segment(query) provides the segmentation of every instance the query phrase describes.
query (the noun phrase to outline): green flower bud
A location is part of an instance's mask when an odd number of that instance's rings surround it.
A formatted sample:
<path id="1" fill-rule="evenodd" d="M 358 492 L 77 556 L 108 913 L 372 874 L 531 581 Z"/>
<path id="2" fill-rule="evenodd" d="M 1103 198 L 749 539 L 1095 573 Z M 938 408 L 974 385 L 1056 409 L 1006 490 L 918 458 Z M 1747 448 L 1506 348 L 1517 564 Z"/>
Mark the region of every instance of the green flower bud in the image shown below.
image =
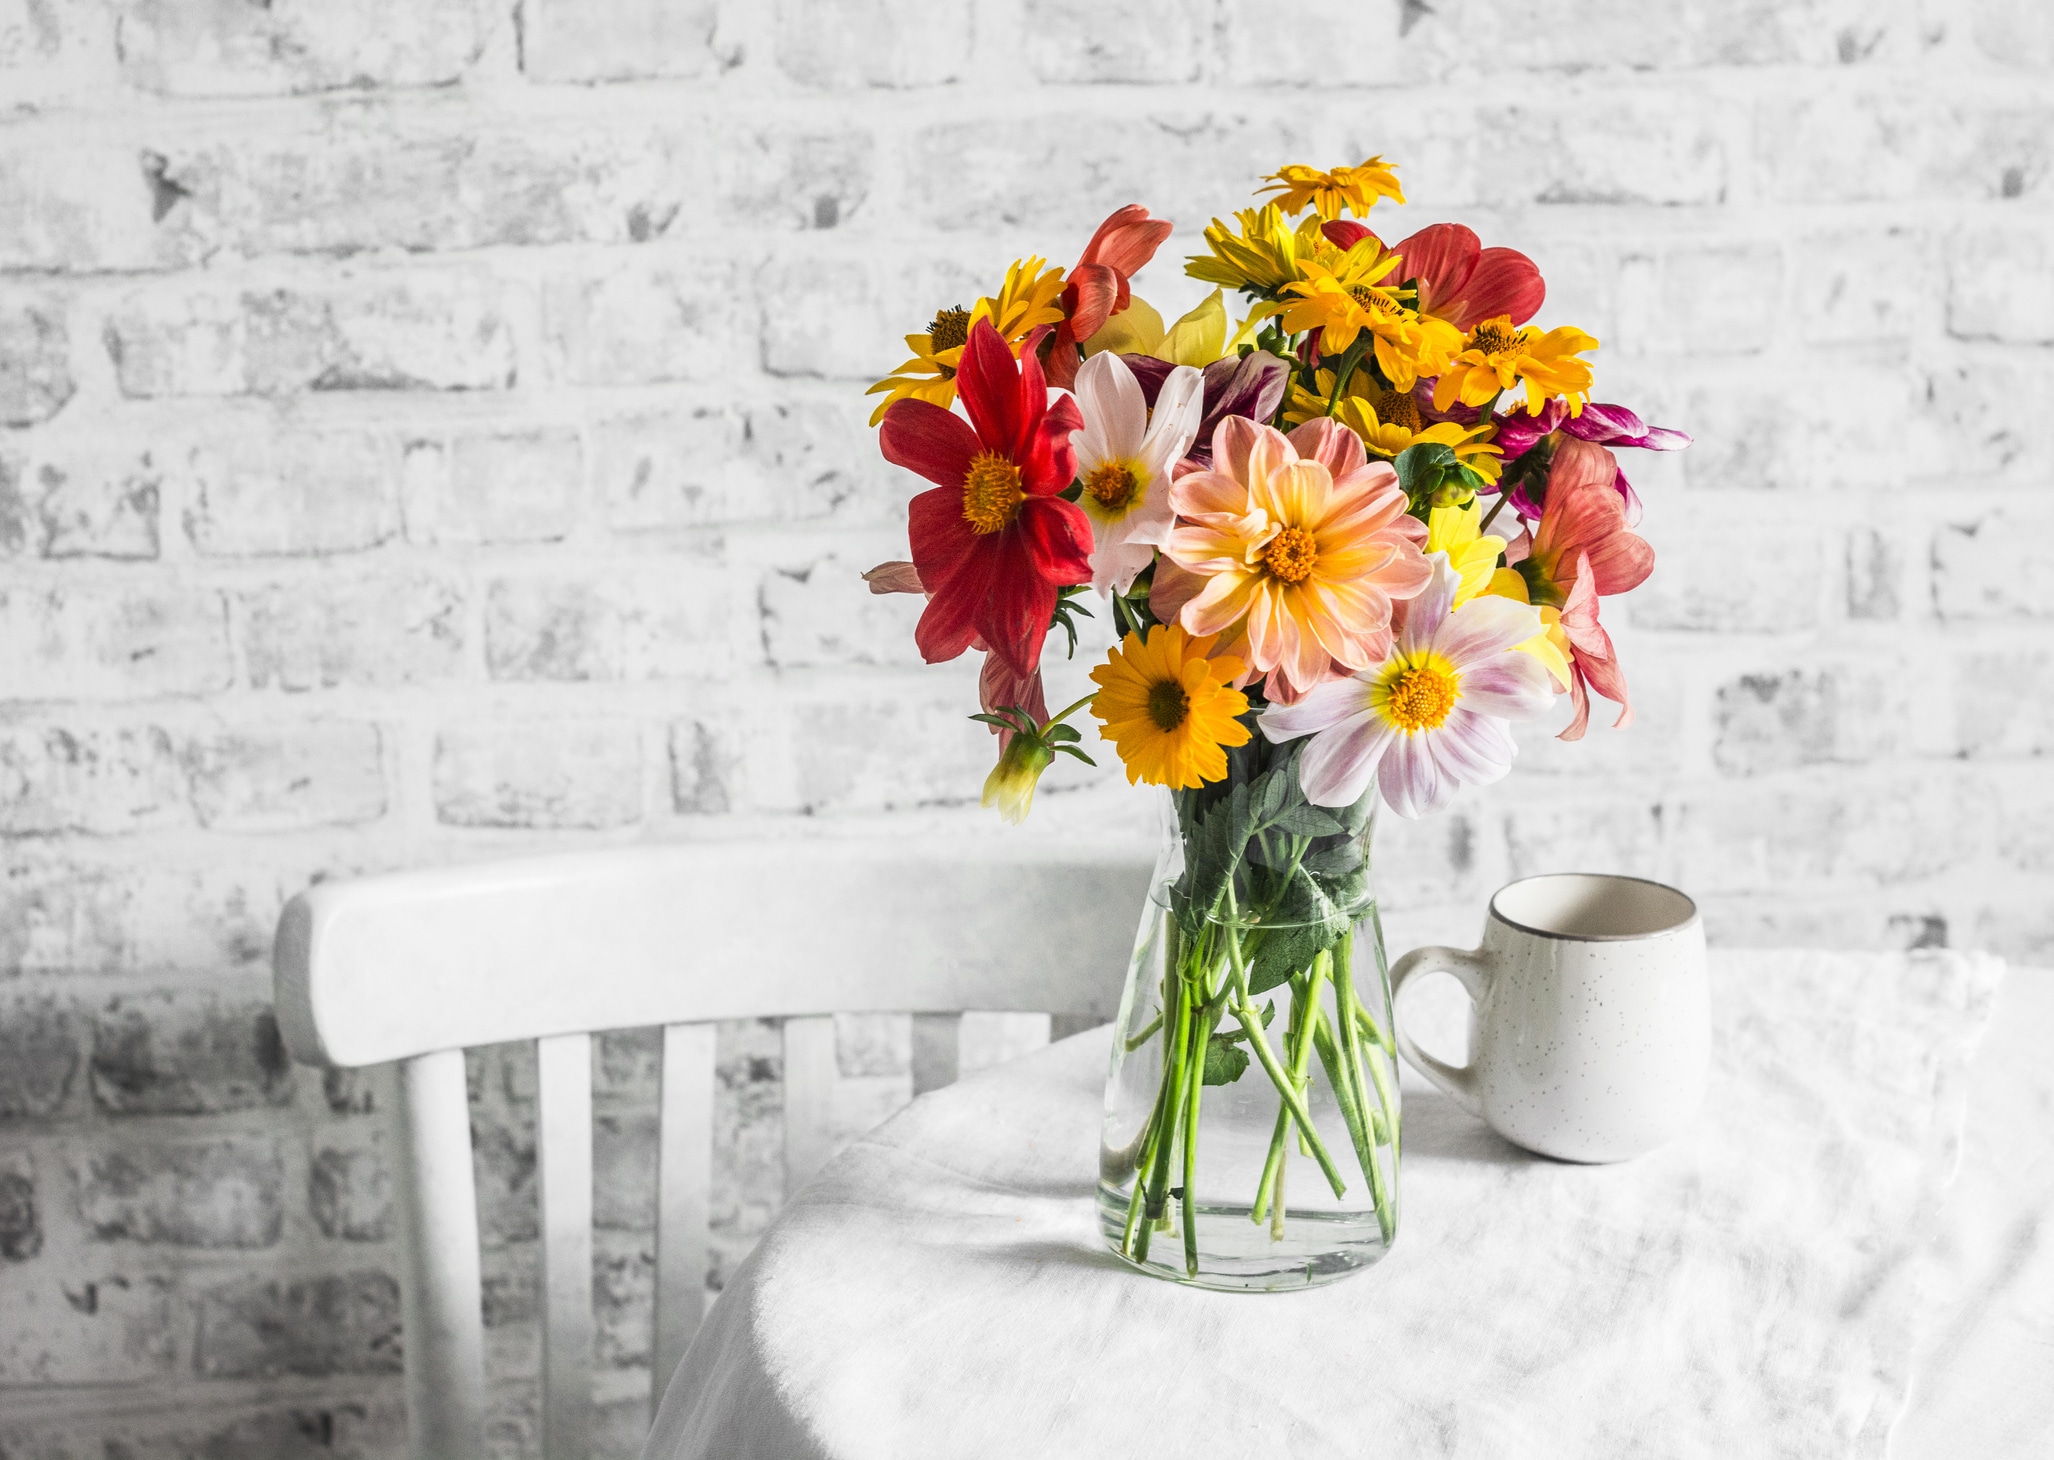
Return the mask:
<path id="1" fill-rule="evenodd" d="M 1036 736 L 1015 733 L 985 782 L 981 804 L 986 807 L 997 806 L 1003 819 L 1011 824 L 1021 824 L 1030 812 L 1037 781 L 1053 760 L 1053 751 Z"/>

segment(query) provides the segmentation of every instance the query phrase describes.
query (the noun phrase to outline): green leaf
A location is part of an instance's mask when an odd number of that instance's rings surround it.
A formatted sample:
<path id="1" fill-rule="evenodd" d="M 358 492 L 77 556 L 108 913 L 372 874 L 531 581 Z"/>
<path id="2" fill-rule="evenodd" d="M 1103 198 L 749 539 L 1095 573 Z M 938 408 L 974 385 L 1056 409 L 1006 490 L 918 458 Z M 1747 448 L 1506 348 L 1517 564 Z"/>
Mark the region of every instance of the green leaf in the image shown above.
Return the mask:
<path id="1" fill-rule="evenodd" d="M 1206 1085 L 1224 1085 L 1234 1083 L 1245 1073 L 1251 1062 L 1250 1054 L 1231 1042 L 1215 1041 L 1207 1045 L 1201 1081 Z"/>
<path id="2" fill-rule="evenodd" d="M 1309 837 L 1321 837 L 1340 834 L 1346 829 L 1343 824 L 1327 811 L 1303 803 L 1285 808 L 1269 821 L 1270 825 L 1295 835 Z"/>
<path id="3" fill-rule="evenodd" d="M 1309 965 L 1321 950 L 1334 946 L 1350 926 L 1348 917 L 1302 865 L 1279 899 L 1270 920 L 1250 958 L 1250 993 L 1278 986 Z"/>
<path id="4" fill-rule="evenodd" d="M 1217 801 L 1185 835 L 1186 869 L 1181 882 L 1178 913 L 1186 932 L 1195 937 L 1222 901 L 1240 861 L 1254 824 L 1249 784 L 1234 785 L 1224 799 Z"/>
<path id="5" fill-rule="evenodd" d="M 1328 880 L 1344 877 L 1360 868 L 1364 864 L 1360 841 L 1351 838 L 1307 854 L 1301 865 L 1304 870 L 1321 879 Z"/>

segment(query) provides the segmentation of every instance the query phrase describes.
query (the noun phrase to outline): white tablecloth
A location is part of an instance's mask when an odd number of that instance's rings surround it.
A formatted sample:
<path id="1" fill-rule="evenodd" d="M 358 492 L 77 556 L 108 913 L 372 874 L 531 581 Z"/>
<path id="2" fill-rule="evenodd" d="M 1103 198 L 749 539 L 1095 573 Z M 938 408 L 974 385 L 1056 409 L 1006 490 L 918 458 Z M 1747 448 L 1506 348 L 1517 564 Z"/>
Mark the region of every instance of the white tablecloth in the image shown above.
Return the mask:
<path id="1" fill-rule="evenodd" d="M 1884 1456 L 1900 1413 L 1898 1457 L 2043 1455 L 2054 1407 L 2054 1275 L 2037 1239 L 2054 1195 L 2051 983 L 2045 974 L 2016 974 L 1958 1183 L 1970 1060 L 1988 1018 L 2002 965 L 1957 955 L 1715 954 L 1715 1074 L 1706 1113 L 1692 1132 L 1659 1153 L 1615 1167 L 1574 1167 L 1525 1156 L 1417 1086 L 1407 1091 L 1403 1226 L 1393 1255 L 1371 1272 L 1323 1289 L 1271 1297 L 1200 1292 L 1132 1273 L 1102 1248 L 1092 1200 L 1107 1033 L 1100 1029 L 925 1098 L 846 1152 L 794 1199 L 720 1300 L 670 1385 L 646 1452 L 652 1460 L 1150 1455 L 1451 1457 Z"/>

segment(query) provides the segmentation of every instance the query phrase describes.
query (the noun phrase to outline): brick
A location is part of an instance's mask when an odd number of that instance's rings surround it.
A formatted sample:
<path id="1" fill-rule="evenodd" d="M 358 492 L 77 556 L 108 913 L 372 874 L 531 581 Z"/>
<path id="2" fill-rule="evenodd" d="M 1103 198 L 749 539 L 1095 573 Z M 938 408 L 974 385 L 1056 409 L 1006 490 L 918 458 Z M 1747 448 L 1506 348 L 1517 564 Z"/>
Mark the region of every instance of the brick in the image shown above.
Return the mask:
<path id="1" fill-rule="evenodd" d="M 393 574 L 331 574 L 282 582 L 237 594 L 247 675 L 251 687 L 299 691 L 340 686 L 387 686 L 430 682 L 458 677 L 463 673 L 465 637 L 464 594 L 460 584 L 429 572 Z"/>
<path id="2" fill-rule="evenodd" d="M 1850 528 L 1847 546 L 1848 616 L 1858 620 L 1890 620 L 1898 617 L 1903 601 L 1901 556 L 1892 540 L 1871 527 Z"/>
<path id="3" fill-rule="evenodd" d="M 569 384 L 595 386 L 719 379 L 731 377 L 736 359 L 748 352 L 747 296 L 737 282 L 735 265 L 722 261 L 664 264 L 630 258 L 593 273 L 551 278 L 543 292 L 544 321 L 556 373 Z"/>
<path id="4" fill-rule="evenodd" d="M 1713 892 L 1749 893 L 1762 890 L 1828 889 L 1843 893 L 1859 887 L 1892 886 L 1940 874 L 1971 853 L 1989 811 L 1968 784 L 1921 769 L 1896 769 L 1866 785 L 1768 784 L 1682 799 L 1672 839 L 1681 886 Z"/>
<path id="5" fill-rule="evenodd" d="M 162 184 L 162 157 L 123 144 L 82 140 L 58 144 L 17 137 L 0 140 L 0 196 L 10 199 L 10 207 L 0 211 L 0 268 L 66 273 L 110 269 L 146 269 L 195 261 L 200 250 L 185 240 L 170 238 L 157 228 L 154 209 L 176 207 L 179 199 Z"/>
<path id="6" fill-rule="evenodd" d="M 1218 23 L 1221 63 L 1228 80 L 1262 86 L 1298 86 L 1306 77 L 1305 34 L 1325 32 L 1400 37 L 1413 44 L 1348 44 L 1322 48 L 1319 73 L 1326 84 L 1356 86 L 1424 79 L 1426 63 L 1416 24 L 1426 13 L 1423 9 L 1402 7 L 1400 0 L 1304 0 L 1293 9 L 1294 24 L 1278 25 L 1275 11 L 1261 0 L 1225 0 Z"/>
<path id="7" fill-rule="evenodd" d="M 881 675 L 869 685 L 826 702 L 792 705 L 787 712 L 790 727 L 793 783 L 798 808 L 814 812 L 958 803 L 976 799 L 995 754 L 986 728 L 967 719 L 975 690 L 937 686 L 932 671 L 917 671 L 896 694 Z"/>
<path id="8" fill-rule="evenodd" d="M 169 858 L 105 865 L 77 855 L 74 847 L 65 855 L 17 855 L 0 866 L 0 973 L 67 972 L 83 969 L 153 973 L 182 970 L 218 974 L 221 969 L 268 963 L 277 918 L 288 891 L 305 885 L 310 870 L 270 850 L 257 862 L 242 861 L 233 849 L 224 849 L 206 863 Z"/>
<path id="9" fill-rule="evenodd" d="M 858 401 L 800 399 L 745 405 L 730 403 L 612 418 L 591 428 L 594 492 L 606 525 L 620 532 L 661 532 L 749 522 L 784 522 L 831 517 L 841 521 L 899 522 L 916 479 L 882 461 L 867 423 L 868 409 Z"/>
<path id="10" fill-rule="evenodd" d="M 517 367 L 509 310 L 503 287 L 481 274 L 443 271 L 400 278 L 370 277 L 241 290 L 208 285 L 153 289 L 130 296 L 109 319 L 104 333 L 122 393 L 130 397 L 298 394 L 302 392 L 506 389 L 515 383 Z"/>
<path id="11" fill-rule="evenodd" d="M 673 810 L 684 815 L 722 814 L 730 811 L 737 796 L 736 782 L 743 771 L 743 753 L 725 726 L 696 720 L 673 723 L 669 733 L 669 754 Z"/>
<path id="12" fill-rule="evenodd" d="M 9 110 L 34 111 L 53 104 L 75 103 L 107 88 L 115 79 L 114 14 L 97 0 L 41 0 L 37 3 L 14 3 L 0 9 L 0 94 Z"/>
<path id="13" fill-rule="evenodd" d="M 1773 341 L 1781 313 L 1782 256 L 1776 245 L 1745 243 L 1666 251 L 1642 281 L 1639 269 L 1627 275 L 1638 282 L 1622 306 L 1621 339 L 1627 349 L 1638 354 L 1703 356 L 1758 353 Z"/>
<path id="14" fill-rule="evenodd" d="M 25 426 L 39 423 L 57 415 L 76 390 L 69 364 L 69 338 L 64 309 L 55 300 L 21 299 L 0 302 L 0 426 Z"/>
<path id="15" fill-rule="evenodd" d="M 35 1167 L 28 1152 L 0 1152 L 0 1262 L 22 1262 L 33 1258 L 43 1249 L 44 1234 L 39 1206 Z"/>
<path id="16" fill-rule="evenodd" d="M 19 1460 L 76 1460 L 82 1454 L 116 1456 L 123 1460 L 295 1460 L 331 1460 L 340 1455 L 356 1460 L 394 1460 L 405 1453 L 405 1401 L 395 1391 L 389 1399 L 313 1399 L 236 1414 L 194 1413 L 177 1404 L 162 1410 L 127 1413 L 112 1409 L 69 1420 L 47 1450 L 30 1448 Z"/>
<path id="17" fill-rule="evenodd" d="M 775 569 L 765 574 L 759 593 L 763 637 L 771 664 L 780 668 L 856 664 L 917 664 L 922 662 L 913 635 L 925 603 L 918 595 L 874 595 L 860 576 L 862 571 L 890 554 L 886 551 L 861 564 L 841 555 L 829 555 L 799 569 Z"/>
<path id="18" fill-rule="evenodd" d="M 65 1109 L 80 1062 L 80 1027 L 69 1004 L 49 994 L 16 991 L 0 996 L 0 1121 L 54 1116 Z"/>
<path id="19" fill-rule="evenodd" d="M 1799 333 L 1808 343 L 1850 344 L 1908 339 L 1923 324 L 1920 293 L 1903 288 L 1904 279 L 1927 276 L 1932 268 L 1923 240 L 1906 228 L 1842 230 L 1808 236 L 1797 243 L 1791 272 Z"/>
<path id="20" fill-rule="evenodd" d="M 2054 64 L 2054 16 L 2035 0 L 1982 0 L 1968 11 L 1968 32 L 1982 55 L 2001 64 L 2021 68 L 2044 68 Z"/>
<path id="21" fill-rule="evenodd" d="M 119 39 L 124 79 L 141 90 L 172 96 L 259 96 L 380 87 L 442 85 L 461 80 L 480 56 L 493 23 L 491 10 L 475 0 L 441 0 L 427 5 L 404 0 L 359 0 L 347 6 L 293 4 L 249 6 L 225 0 L 196 4 L 172 0 L 122 0 Z"/>
<path id="22" fill-rule="evenodd" d="M 0 588 L 0 686 L 14 699 L 126 698 L 157 693 L 208 693 L 226 688 L 232 676 L 224 601 L 213 590 L 88 588 L 41 590 Z"/>
<path id="23" fill-rule="evenodd" d="M 413 542 L 452 545 L 488 545 L 559 540 L 571 532 L 581 497 L 582 448 L 575 431 L 545 427 L 537 430 L 462 434 L 446 440 L 421 440 L 408 443 L 404 470 L 407 536 Z"/>
<path id="24" fill-rule="evenodd" d="M 1902 733 L 1910 712 L 1901 676 L 1860 670 L 1846 665 L 1743 675 L 1719 685 L 1715 692 L 1713 758 L 1723 771 L 1745 775 L 1830 763 L 1863 763 L 1902 749 Z"/>
<path id="25" fill-rule="evenodd" d="M 648 1235 L 602 1230 L 594 1233 L 594 1361 L 600 1369 L 646 1368 L 650 1364 L 653 1334 L 655 1257 Z"/>
<path id="26" fill-rule="evenodd" d="M 1026 0 L 1022 17 L 1027 62 L 1041 81 L 1060 83 L 1142 82 L 1159 84 L 1197 80 L 1215 19 L 1213 5 L 1202 0 L 1132 0 L 1118 7 L 1119 24 L 1106 24 L 1106 9 L 1090 0 Z"/>
<path id="27" fill-rule="evenodd" d="M 717 1292 L 766 1227 L 783 1202 L 783 1122 L 781 1029 L 775 1020 L 722 1021 L 717 1037 L 713 1172 L 709 1201 L 709 1285 Z"/>
<path id="28" fill-rule="evenodd" d="M 16 726 L 0 730 L 0 831 L 18 835 L 75 831 L 109 835 L 188 822 L 190 807 L 173 737 L 159 726 L 109 729 Z"/>
<path id="29" fill-rule="evenodd" d="M 1792 93 L 1775 95 L 1759 104 L 1755 118 L 1756 160 L 1765 194 L 1772 201 L 1808 204 L 1916 200 L 1925 203 L 2032 196 L 2044 186 L 2054 140 L 2054 108 L 1952 101 L 1941 95 L 1895 89 L 1886 93 Z"/>
<path id="30" fill-rule="evenodd" d="M 0 1303 L 10 1320 L 0 1327 L 0 1383 L 12 1386 L 103 1385 L 145 1382 L 171 1374 L 178 1362 L 179 1335 L 186 1319 L 173 1300 L 171 1281 L 160 1277 L 130 1277 L 93 1269 L 52 1274 L 48 1255 L 40 1263 L 10 1271 L 0 1264 Z"/>
<path id="31" fill-rule="evenodd" d="M 99 1108 L 116 1115 L 212 1114 L 238 1110 L 285 1107 L 292 1099 L 292 1070 L 267 999 L 236 1000 L 212 993 L 163 993 L 118 995 L 95 1016 L 90 1070 L 92 1090 Z"/>
<path id="32" fill-rule="evenodd" d="M 970 303 L 998 287 L 1001 277 L 985 280 L 967 271 L 921 260 L 883 271 L 871 262 L 823 260 L 796 277 L 780 266 L 768 266 L 758 274 L 758 294 L 763 300 L 762 365 L 771 375 L 868 383 L 883 376 L 906 357 L 900 336 L 924 328 L 938 310 L 955 302 Z"/>
<path id="33" fill-rule="evenodd" d="M 524 718 L 445 727 L 437 736 L 434 763 L 434 793 L 438 819 L 449 825 L 524 828 L 602 828 L 629 825 L 641 819 L 641 733 L 633 724 Z"/>
<path id="34" fill-rule="evenodd" d="M 2007 863 L 2026 873 L 2039 874 L 2054 873 L 2054 790 L 2043 777 L 2036 780 L 2017 779 L 2008 782 L 1999 801 L 1998 830 L 1998 851 Z"/>
<path id="35" fill-rule="evenodd" d="M 386 1272 L 368 1270 L 294 1280 L 246 1278 L 224 1283 L 203 1294 L 200 1306 L 196 1371 L 205 1378 L 270 1378 L 286 1375 L 386 1374 L 401 1371 L 399 1292 L 397 1282 Z"/>
<path id="36" fill-rule="evenodd" d="M 1684 476 L 1692 488 L 1798 490 L 1845 484 L 1872 493 L 1879 484 L 1900 484 L 1925 464 L 1928 441 L 1919 426 L 1922 410 L 1913 379 L 1902 371 L 1850 366 L 1809 376 L 1803 393 L 1772 388 L 1755 379 L 1737 379 L 1693 390 L 1674 424 L 1686 425 L 1696 440 L 1681 457 Z"/>
<path id="37" fill-rule="evenodd" d="M 193 448 L 172 474 L 185 478 L 194 503 L 187 517 L 187 532 L 197 550 L 209 556 L 305 556 L 365 550 L 396 537 L 400 524 L 396 446 L 389 439 L 364 433 L 283 431 L 256 436 L 228 436 L 217 443 Z"/>
<path id="38" fill-rule="evenodd" d="M 228 730 L 188 742 L 182 757 L 191 781 L 194 808 L 202 825 L 219 831 L 263 831 L 327 825 L 348 825 L 377 820 L 387 807 L 381 732 L 375 724 L 329 721 L 274 729 Z"/>
<path id="39" fill-rule="evenodd" d="M 674 678 L 730 670 L 743 647 L 743 592 L 729 574 L 717 568 L 678 562 L 655 569 L 620 564 L 600 575 L 501 578 L 490 583 L 484 615 L 487 668 L 494 679 L 568 681 Z"/>
<path id="40" fill-rule="evenodd" d="M 72 1166 L 80 1217 L 93 1241 L 129 1241 L 205 1249 L 263 1249 L 278 1242 L 283 1224 L 283 1171 L 276 1140 L 265 1135 L 198 1142 L 163 1141 L 86 1153 Z"/>
<path id="41" fill-rule="evenodd" d="M 51 559 L 96 558 L 149 561 L 159 556 L 160 490 L 163 476 L 152 450 L 137 452 L 90 444 L 48 454 L 23 475 L 15 501 L 23 540 L 33 535 L 42 556 Z M 0 479 L 5 477 L 6 465 L 0 462 Z M 3 526 L 0 535 L 12 536 Z"/>
<path id="42" fill-rule="evenodd" d="M 701 132 L 696 125 L 555 120 L 481 128 L 473 112 L 458 110 L 402 123 L 359 113 L 345 121 L 242 131 L 232 141 L 166 140 L 160 192 L 176 195 L 157 230 L 153 255 L 186 258 L 225 250 L 248 256 L 388 249 L 443 252 L 497 246 L 642 242 L 663 234 L 688 200 L 707 196 Z M 8 257 L 6 233 L 0 230 L 0 261 Z"/>
<path id="43" fill-rule="evenodd" d="M 2043 967 L 2054 960 L 2054 913 L 2044 901 L 2021 902 L 1983 908 L 1977 919 L 1974 943 L 2022 965 Z"/>
<path id="44" fill-rule="evenodd" d="M 858 216 L 869 194 L 875 146 L 870 134 L 846 126 L 829 132 L 763 128 L 746 129 L 726 141 L 721 150 L 718 186 L 726 211 L 736 225 L 774 229 L 821 230 L 836 228 Z"/>
<path id="45" fill-rule="evenodd" d="M 2009 512 L 2001 510 L 1970 524 L 1941 526 L 1934 534 L 1932 550 L 1934 605 L 1942 618 L 1963 620 L 2054 616 L 2054 587 L 2039 570 L 2038 555 L 2033 551 L 2035 532 Z"/>
<path id="46" fill-rule="evenodd" d="M 517 1110 L 489 1103 L 472 1107 L 473 1168 L 482 1239 L 488 1246 L 532 1242 L 538 1234 L 536 1134 L 532 1107 Z"/>
<path id="47" fill-rule="evenodd" d="M 658 1027 L 611 1031 L 597 1035 L 595 1047 L 595 1097 L 603 1102 L 619 1102 L 654 1106 L 660 1096 L 662 1032 Z"/>
<path id="48" fill-rule="evenodd" d="M 601 1112 L 594 1121 L 594 1228 L 644 1232 L 653 1231 L 656 1222 L 655 1177 L 658 1161 L 658 1124 L 655 1109 Z"/>
<path id="49" fill-rule="evenodd" d="M 2014 405 L 2017 401 L 2047 399 L 2054 390 L 2054 365 L 2026 358 L 1971 359 L 1930 370 L 1908 426 L 1935 442 L 1932 454 L 1945 482 L 1956 489 L 1985 486 L 1991 475 L 2038 486 L 2054 468 L 2054 442 Z"/>
<path id="50" fill-rule="evenodd" d="M 375 1146 L 362 1149 L 322 1148 L 314 1153 L 309 1169 L 309 1204 L 315 1223 L 327 1238 L 358 1242 L 387 1241 L 395 1230 L 390 1176 L 380 1150 Z"/>
<path id="51" fill-rule="evenodd" d="M 2003 653 L 1971 653 L 1960 656 L 1955 666 L 1955 699 L 1957 738 L 1965 754 L 1978 757 L 2037 756 L 2054 754 L 2054 654 L 2015 651 Z"/>
<path id="52" fill-rule="evenodd" d="M 1665 862 L 1665 817 L 1663 807 L 1651 797 L 1638 799 L 1599 792 L 1572 802 L 1521 806 L 1506 816 L 1505 830 L 1509 874 L 1515 878 L 1568 869 L 1660 878 Z"/>
<path id="53" fill-rule="evenodd" d="M 728 60 L 714 45 L 719 8 L 715 0 L 601 0 L 597 3 L 576 3 L 572 0 L 536 0 L 523 9 L 522 71 L 533 80 L 549 82 L 592 82 L 654 77 L 692 78 L 712 74 L 741 59 L 738 51 Z"/>
<path id="54" fill-rule="evenodd" d="M 1729 164 L 1723 135 L 1705 118 L 1679 113 L 1673 97 L 1484 108 L 1478 122 L 1482 133 L 1502 140 L 1478 157 L 1479 194 L 1499 202 L 1523 201 L 1568 205 L 1711 205 L 1726 200 Z"/>
<path id="55" fill-rule="evenodd" d="M 973 12 L 967 7 L 936 8 L 910 0 L 857 0 L 826 7 L 799 0 L 779 0 L 773 54 L 779 69 L 801 85 L 825 89 L 868 87 L 900 89 L 947 84 L 962 79 L 970 65 L 973 41 Z"/>
<path id="56" fill-rule="evenodd" d="M 1673 552 L 1659 559 L 1654 574 L 1624 599 L 1625 618 L 1636 627 L 1727 633 L 1782 633 L 1810 627 L 1819 619 L 1822 554 L 1819 541 L 1799 523 L 1787 523 L 1781 531 L 1765 534 L 1747 512 L 1668 527 L 1669 541 L 1683 541 L 1687 532 L 1690 553 Z M 1615 606 L 1605 616 L 1618 615 Z"/>
<path id="57" fill-rule="evenodd" d="M 369 1115 L 381 1109 L 379 1090 L 380 1081 L 376 1071 L 332 1068 L 322 1071 L 323 1100 L 331 1114 L 339 1116 L 354 1116 Z"/>
<path id="58" fill-rule="evenodd" d="M 1947 252 L 1947 317 L 1949 333 L 1960 338 L 2023 344 L 2054 344 L 2054 258 L 2040 229 L 1981 230 L 1957 241 Z"/>

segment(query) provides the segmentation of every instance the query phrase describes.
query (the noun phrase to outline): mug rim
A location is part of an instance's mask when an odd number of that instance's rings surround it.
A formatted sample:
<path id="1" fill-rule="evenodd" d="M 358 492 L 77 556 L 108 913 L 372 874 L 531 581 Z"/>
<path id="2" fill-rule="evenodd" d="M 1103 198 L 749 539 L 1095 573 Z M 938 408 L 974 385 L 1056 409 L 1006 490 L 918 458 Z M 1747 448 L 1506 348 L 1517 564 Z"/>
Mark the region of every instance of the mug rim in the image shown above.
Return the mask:
<path id="1" fill-rule="evenodd" d="M 1505 884 L 1492 894 L 1488 907 L 1488 916 L 1517 931 L 1533 936 L 1571 942 L 1619 942 L 1646 941 L 1685 932 L 1700 923 L 1700 911 L 1694 898 L 1680 889 L 1653 879 L 1623 874 L 1579 871 L 1542 873 L 1516 879 Z M 1631 882 L 1660 888 L 1682 898 L 1689 909 L 1688 915 L 1674 924 L 1645 933 L 1611 934 L 1589 934 L 1569 933 L 1534 927 L 1511 917 L 1499 908 L 1498 899 L 1504 892 L 1530 882 L 1559 877 L 1584 877 L 1620 882 Z"/>

